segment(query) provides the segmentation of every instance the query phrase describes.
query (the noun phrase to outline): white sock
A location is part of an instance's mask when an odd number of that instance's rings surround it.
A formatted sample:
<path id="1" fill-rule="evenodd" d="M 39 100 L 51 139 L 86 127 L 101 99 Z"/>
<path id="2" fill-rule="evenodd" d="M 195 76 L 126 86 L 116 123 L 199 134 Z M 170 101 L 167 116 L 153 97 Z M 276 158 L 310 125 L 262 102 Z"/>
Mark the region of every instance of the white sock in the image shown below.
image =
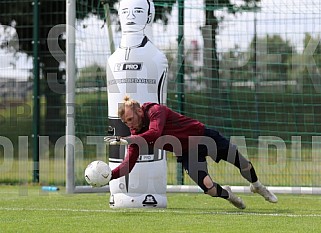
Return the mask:
<path id="1" fill-rule="evenodd" d="M 251 184 L 256 188 L 260 187 L 261 186 L 262 186 L 261 182 L 258 180 L 255 182 Z"/>

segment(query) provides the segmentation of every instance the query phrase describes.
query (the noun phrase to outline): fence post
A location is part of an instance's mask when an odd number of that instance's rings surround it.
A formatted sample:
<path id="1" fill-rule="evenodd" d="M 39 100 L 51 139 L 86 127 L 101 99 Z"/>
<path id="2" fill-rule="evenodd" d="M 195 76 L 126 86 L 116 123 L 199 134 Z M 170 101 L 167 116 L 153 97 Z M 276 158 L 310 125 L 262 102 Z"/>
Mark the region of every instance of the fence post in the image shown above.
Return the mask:
<path id="1" fill-rule="evenodd" d="M 74 169 L 75 139 L 75 78 L 76 74 L 75 59 L 75 31 L 76 9 L 76 0 L 67 0 L 66 2 L 67 6 L 66 7 L 67 11 L 66 16 L 66 64 L 66 193 L 70 194 L 74 193 L 75 185 Z"/>
<path id="2" fill-rule="evenodd" d="M 178 102 L 178 111 L 183 114 L 184 114 L 185 110 L 185 102 L 184 85 L 184 81 L 185 71 L 184 62 L 185 64 L 184 57 L 184 0 L 178 0 L 178 41 L 178 53 L 177 68 L 178 66 L 177 73 L 177 82 L 178 88 L 177 87 L 178 92 L 177 94 Z M 177 184 L 180 185 L 184 183 L 184 175 L 181 163 L 177 163 Z"/>
<path id="3" fill-rule="evenodd" d="M 39 139 L 38 141 L 39 135 L 40 122 L 39 87 L 39 59 L 38 55 L 39 49 L 39 0 L 34 0 L 33 5 L 33 128 L 33 134 L 32 132 L 33 140 L 33 182 L 38 184 L 39 180 Z"/>

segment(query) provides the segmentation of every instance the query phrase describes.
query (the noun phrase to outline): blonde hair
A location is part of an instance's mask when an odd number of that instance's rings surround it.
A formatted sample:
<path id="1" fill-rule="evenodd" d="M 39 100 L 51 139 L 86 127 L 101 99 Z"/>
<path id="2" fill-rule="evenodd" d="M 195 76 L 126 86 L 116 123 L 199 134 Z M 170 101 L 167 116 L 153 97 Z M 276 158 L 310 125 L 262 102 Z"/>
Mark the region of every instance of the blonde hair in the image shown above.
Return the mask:
<path id="1" fill-rule="evenodd" d="M 124 113 L 125 115 L 125 108 L 128 107 L 129 107 L 134 110 L 140 108 L 140 103 L 135 100 L 131 99 L 130 98 L 130 97 L 126 95 L 123 100 L 124 102 L 120 104 L 119 103 L 118 111 L 118 115 L 122 120 Z"/>

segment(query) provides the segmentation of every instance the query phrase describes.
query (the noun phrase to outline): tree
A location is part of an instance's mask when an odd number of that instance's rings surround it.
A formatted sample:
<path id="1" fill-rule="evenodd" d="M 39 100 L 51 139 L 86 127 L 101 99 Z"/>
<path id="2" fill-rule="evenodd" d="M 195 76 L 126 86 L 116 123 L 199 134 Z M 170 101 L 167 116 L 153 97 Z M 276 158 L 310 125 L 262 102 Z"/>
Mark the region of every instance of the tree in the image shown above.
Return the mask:
<path id="1" fill-rule="evenodd" d="M 250 48 L 252 48 L 252 55 L 249 61 L 249 65 L 252 66 L 253 71 L 255 65 L 257 67 L 257 71 L 263 79 L 270 80 L 286 80 L 288 71 L 291 67 L 292 55 L 295 50 L 294 48 L 288 40 L 284 40 L 280 35 L 267 35 L 261 38 L 253 39 L 251 43 Z M 254 43 L 257 43 L 256 49 L 259 51 L 253 51 Z M 258 53 L 262 55 L 259 56 L 254 56 L 254 53 Z"/>
<path id="2" fill-rule="evenodd" d="M 50 140 L 53 142 L 64 133 L 64 117 L 62 117 L 63 101 L 63 97 L 62 93 L 58 93 L 64 88 L 63 81 L 63 71 L 59 69 L 60 64 L 63 57 L 61 53 L 59 57 L 54 57 L 48 48 L 48 35 L 50 31 L 54 26 L 65 23 L 66 2 L 63 0 L 53 0 L 39 1 L 39 41 L 33 41 L 34 24 L 33 19 L 33 7 L 34 1 L 12 1 L 11 5 L 6 2 L 0 3 L 2 8 L 6 14 L 1 14 L 1 24 L 11 26 L 15 28 L 19 38 L 19 47 L 20 51 L 25 52 L 28 56 L 32 56 L 33 52 L 33 44 L 38 42 L 39 48 L 39 58 L 34 58 L 39 60 L 42 72 L 41 76 L 44 77 L 45 82 L 43 83 L 44 89 L 44 94 L 46 101 L 45 134 L 50 136 Z M 64 50 L 64 38 L 59 34 L 57 39 L 63 52 Z M 50 84 L 59 89 L 54 90 L 50 88 L 49 84 Z M 57 51 L 51 51 L 54 53 Z"/>
<path id="3" fill-rule="evenodd" d="M 86 67 L 80 71 L 79 77 L 77 83 L 77 87 L 83 88 L 90 87 L 99 87 L 106 86 L 106 71 L 105 67 L 100 67 L 99 65 L 95 64 L 92 65 L 88 67 Z"/>
<path id="4" fill-rule="evenodd" d="M 255 81 L 255 79 L 259 77 L 262 80 L 272 80 L 283 81 L 288 79 L 288 74 L 293 67 L 293 61 L 292 56 L 295 55 L 295 50 L 289 41 L 285 40 L 279 35 L 266 35 L 265 37 L 259 38 L 253 38 L 246 53 L 241 54 L 248 54 L 248 59 L 244 60 L 244 56 L 239 56 L 237 45 L 234 49 L 231 49 L 227 55 L 223 54 L 223 58 L 225 57 L 232 58 L 240 64 L 245 64 L 238 67 L 231 69 L 231 76 L 232 80 L 237 81 L 246 81 L 250 80 Z M 256 43 L 256 46 L 253 45 Z"/>
<path id="5" fill-rule="evenodd" d="M 211 88 L 219 88 L 219 61 L 217 53 L 216 37 L 218 32 L 219 23 L 224 19 L 216 18 L 215 11 L 225 9 L 228 13 L 233 14 L 244 11 L 249 11 L 254 10 L 257 6 L 256 4 L 261 0 L 243 0 L 241 4 L 236 4 L 231 2 L 231 0 L 204 0 L 205 8 L 206 10 L 205 15 L 206 17 L 205 22 L 205 26 L 202 31 L 203 35 L 204 45 L 204 64 L 205 68 L 204 73 L 206 77 L 210 77 L 212 81 L 207 85 Z"/>
<path id="6" fill-rule="evenodd" d="M 65 30 L 64 24 L 65 24 L 66 0 L 46 0 L 44 1 L 39 1 L 39 42 L 34 42 L 39 44 L 39 59 L 41 66 L 41 76 L 45 78 L 42 80 L 44 88 L 43 92 L 46 99 L 45 135 L 50 136 L 50 141 L 55 142 L 57 138 L 64 134 L 65 127 L 64 118 L 64 97 L 63 93 L 64 87 L 64 71 L 61 66 L 65 59 L 65 40 L 63 35 Z M 1 8 L 7 14 L 2 14 L 0 23 L 4 25 L 9 25 L 15 27 L 20 40 L 20 50 L 32 57 L 33 39 L 33 0 L 27 1 L 12 0 L 12 5 L 6 2 L 0 2 Z M 208 41 L 207 45 L 213 59 L 209 66 L 209 71 L 213 70 L 213 86 L 217 86 L 218 80 L 218 62 L 216 50 L 216 35 L 219 22 L 214 13 L 215 10 L 226 8 L 229 12 L 233 13 L 247 7 L 250 8 L 260 0 L 244 0 L 244 5 L 238 5 L 232 4 L 230 0 L 205 0 L 206 12 L 206 25 L 211 26 L 211 40 Z M 119 0 L 85 0 L 81 1 L 77 1 L 77 18 L 82 19 L 86 17 L 90 14 L 96 14 L 104 19 L 103 4 L 108 3 L 112 14 L 116 13 L 114 6 Z M 168 21 L 168 17 L 176 0 L 154 0 L 155 6 L 155 21 L 160 20 L 166 24 Z M 55 44 L 58 41 L 59 46 L 56 51 L 49 48 L 51 43 Z M 54 37 L 48 39 L 48 34 Z M 63 25 L 58 28 L 57 25 Z"/>
<path id="7" fill-rule="evenodd" d="M 65 31 L 66 15 L 66 0 L 46 0 L 39 2 L 39 60 L 41 68 L 41 76 L 44 77 L 42 84 L 42 91 L 46 101 L 44 129 L 44 134 L 49 136 L 51 142 L 55 142 L 60 136 L 64 135 L 65 125 L 64 118 L 64 70 L 60 68 L 65 59 L 65 40 L 63 36 Z M 1 14 L 0 24 L 11 26 L 15 28 L 19 38 L 19 49 L 24 52 L 29 56 L 33 56 L 33 24 L 33 8 L 34 0 L 26 1 L 12 0 L 12 4 L 5 2 L 0 2 L 0 8 L 7 14 Z M 113 6 L 119 1 L 115 0 L 102 1 L 100 0 L 88 0 L 86 1 L 77 1 L 77 18 L 82 19 L 86 17 L 90 14 L 96 14 L 104 18 L 103 4 L 108 3 L 112 14 L 117 13 Z M 175 1 L 164 1 L 153 1 L 157 4 L 166 2 L 168 7 L 156 7 L 156 11 L 155 20 L 161 19 L 166 23 L 168 19 L 168 14 L 171 10 L 171 8 Z M 57 40 L 59 47 L 56 46 Z"/>
<path id="8" fill-rule="evenodd" d="M 298 80 L 303 84 L 303 91 L 306 93 L 315 93 L 320 94 L 321 90 L 321 49 L 320 36 L 313 37 L 310 33 L 306 33 L 303 41 L 305 50 L 302 55 L 301 64 L 298 68 L 298 72 L 300 76 Z"/>

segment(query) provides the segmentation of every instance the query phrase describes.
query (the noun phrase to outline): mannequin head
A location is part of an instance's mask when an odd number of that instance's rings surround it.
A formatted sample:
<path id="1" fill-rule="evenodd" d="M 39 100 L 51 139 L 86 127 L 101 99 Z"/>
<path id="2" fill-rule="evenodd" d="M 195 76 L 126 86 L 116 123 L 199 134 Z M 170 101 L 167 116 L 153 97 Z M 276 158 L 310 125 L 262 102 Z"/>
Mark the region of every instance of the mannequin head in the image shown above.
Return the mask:
<path id="1" fill-rule="evenodd" d="M 120 20 L 121 28 L 123 33 L 132 33 L 141 31 L 145 29 L 146 25 L 150 23 L 152 19 L 152 16 L 150 10 L 150 4 L 148 0 L 121 0 L 119 8 L 118 13 Z"/>

